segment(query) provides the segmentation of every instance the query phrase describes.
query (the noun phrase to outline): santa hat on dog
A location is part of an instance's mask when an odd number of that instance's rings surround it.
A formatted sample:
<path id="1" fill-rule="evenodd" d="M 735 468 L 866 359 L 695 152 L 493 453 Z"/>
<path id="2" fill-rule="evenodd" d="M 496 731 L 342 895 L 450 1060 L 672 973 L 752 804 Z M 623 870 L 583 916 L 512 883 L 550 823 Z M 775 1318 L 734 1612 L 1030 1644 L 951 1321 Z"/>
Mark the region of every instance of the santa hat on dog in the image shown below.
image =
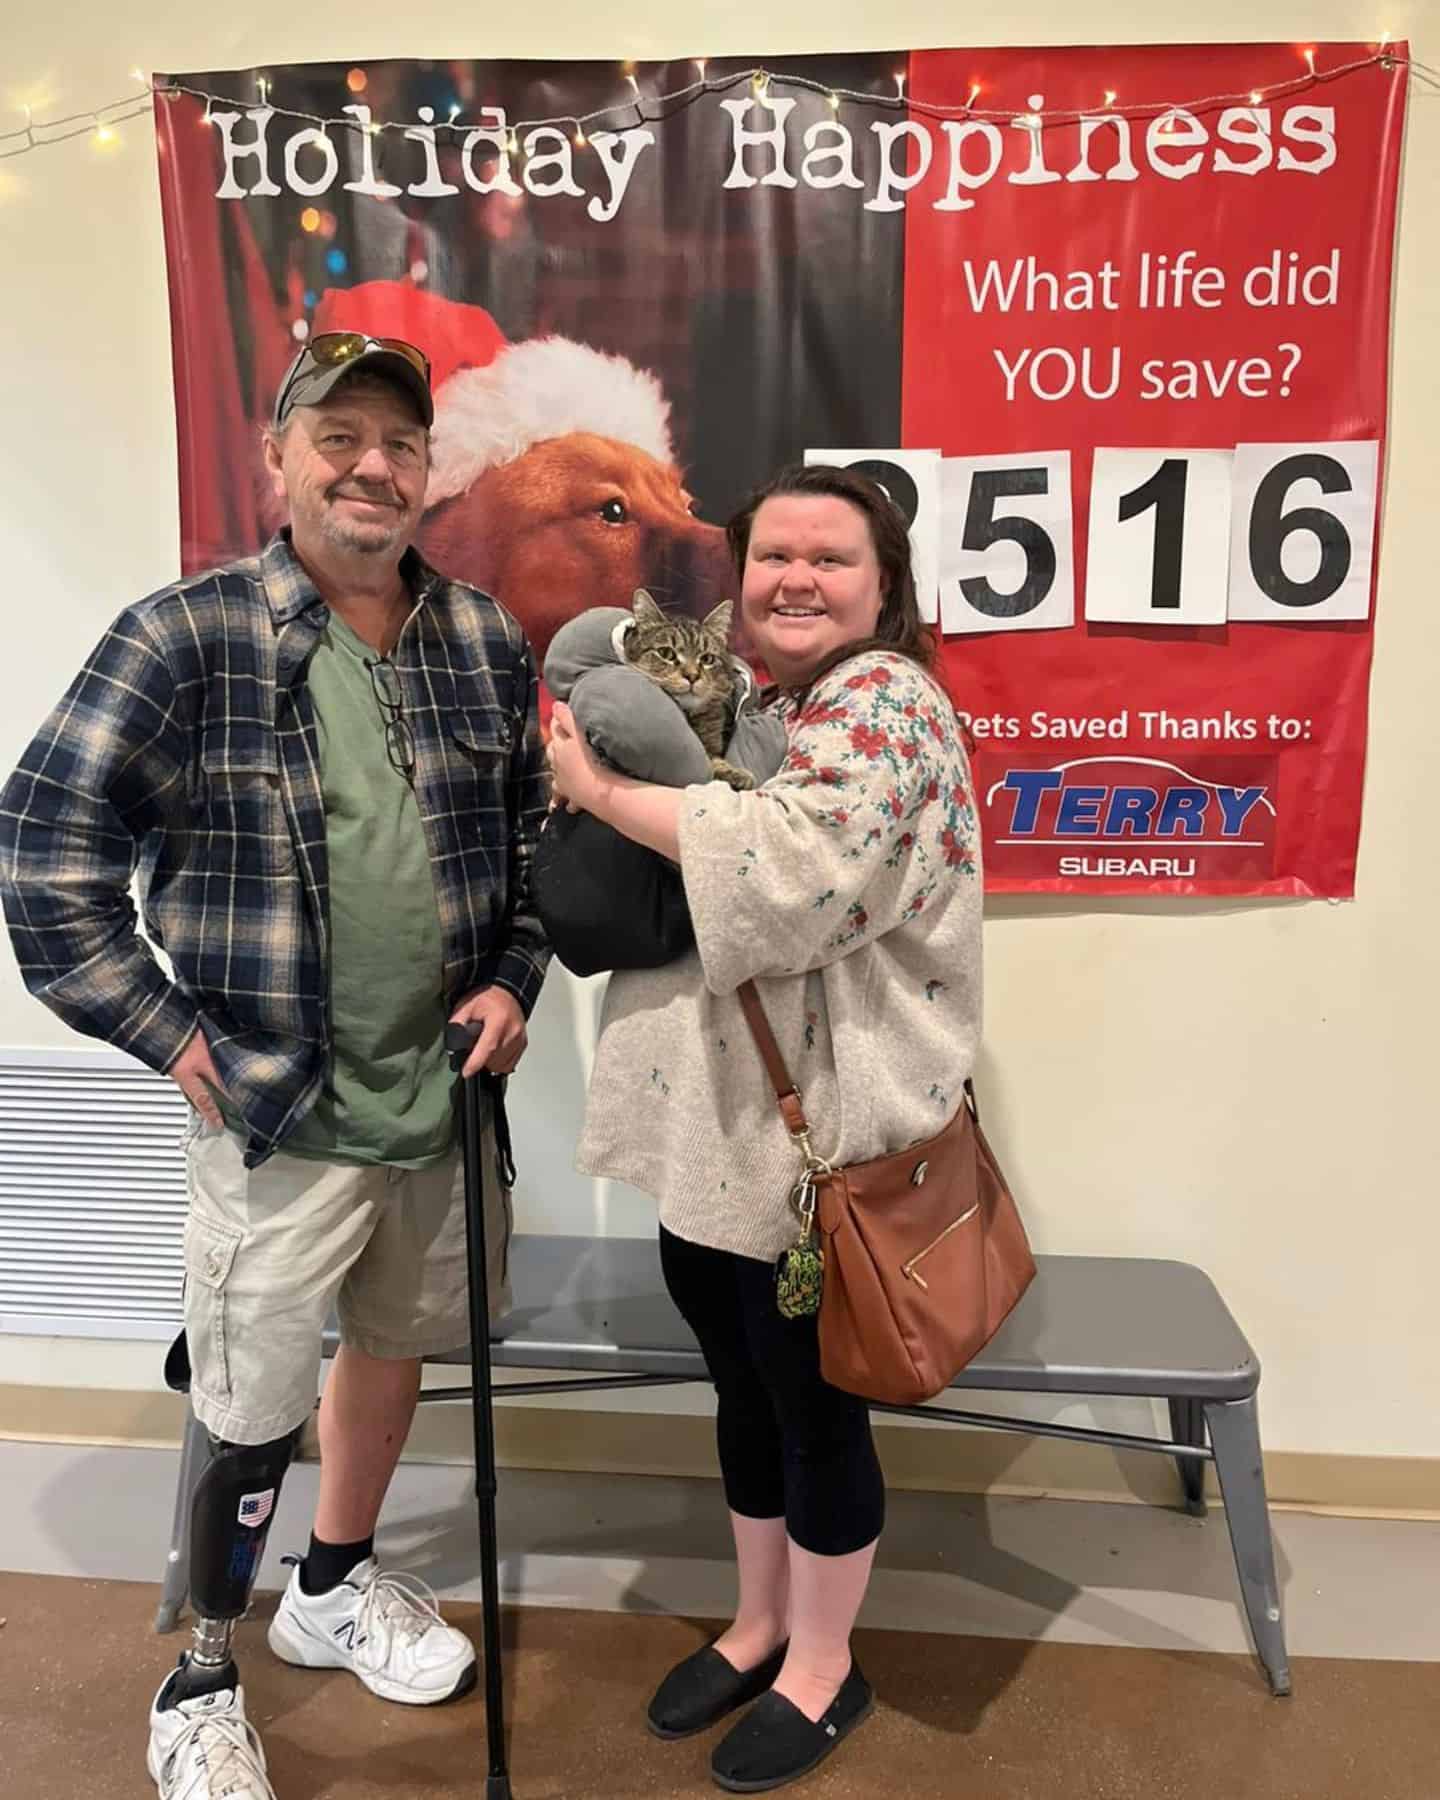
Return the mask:
<path id="1" fill-rule="evenodd" d="M 485 470 L 512 460 L 540 441 L 580 431 L 631 443 L 663 463 L 673 461 L 668 404 L 655 377 L 625 359 L 555 335 L 511 344 L 485 309 L 435 296 L 404 280 L 368 282 L 348 289 L 325 291 L 316 310 L 313 331 L 350 330 L 401 338 L 421 348 L 430 359 L 435 407 L 428 506 L 465 492 Z"/>

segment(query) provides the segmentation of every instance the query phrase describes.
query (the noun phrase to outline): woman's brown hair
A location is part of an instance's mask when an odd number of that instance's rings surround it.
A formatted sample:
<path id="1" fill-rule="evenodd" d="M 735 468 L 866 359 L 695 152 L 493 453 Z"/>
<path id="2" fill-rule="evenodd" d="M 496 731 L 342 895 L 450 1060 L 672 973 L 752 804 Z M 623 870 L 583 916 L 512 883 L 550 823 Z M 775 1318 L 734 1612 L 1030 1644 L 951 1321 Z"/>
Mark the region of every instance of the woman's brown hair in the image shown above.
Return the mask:
<path id="1" fill-rule="evenodd" d="M 873 636 L 836 649 L 811 675 L 807 688 L 840 663 L 862 653 L 883 649 L 907 657 L 929 672 L 934 670 L 937 652 L 934 632 L 920 618 L 907 525 L 898 509 L 878 484 L 849 468 L 820 464 L 794 464 L 784 467 L 751 494 L 726 525 L 727 542 L 739 576 L 743 576 L 754 519 L 764 501 L 781 496 L 829 496 L 854 506 L 865 518 L 881 572 L 882 607 Z"/>

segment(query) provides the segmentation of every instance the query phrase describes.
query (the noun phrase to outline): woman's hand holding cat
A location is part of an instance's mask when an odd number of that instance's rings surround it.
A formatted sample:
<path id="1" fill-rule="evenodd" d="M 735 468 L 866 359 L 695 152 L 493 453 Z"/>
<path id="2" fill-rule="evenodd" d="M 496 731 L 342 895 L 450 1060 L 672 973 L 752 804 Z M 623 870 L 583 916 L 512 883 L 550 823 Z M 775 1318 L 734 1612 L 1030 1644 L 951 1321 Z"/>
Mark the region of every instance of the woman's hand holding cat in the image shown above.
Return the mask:
<path id="1" fill-rule="evenodd" d="M 596 811 L 595 803 L 603 772 L 566 704 L 557 702 L 552 711 L 550 740 L 545 757 L 551 770 L 554 799 L 570 812 Z"/>

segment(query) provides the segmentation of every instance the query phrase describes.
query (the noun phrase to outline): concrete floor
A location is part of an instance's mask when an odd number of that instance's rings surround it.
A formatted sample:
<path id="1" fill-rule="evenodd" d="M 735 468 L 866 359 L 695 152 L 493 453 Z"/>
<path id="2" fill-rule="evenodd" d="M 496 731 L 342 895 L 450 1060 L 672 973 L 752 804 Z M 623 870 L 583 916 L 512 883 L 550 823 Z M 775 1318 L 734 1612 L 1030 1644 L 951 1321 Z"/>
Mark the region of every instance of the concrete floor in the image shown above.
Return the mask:
<path id="1" fill-rule="evenodd" d="M 879 1628 L 1186 1651 L 1245 1652 L 1248 1646 L 1223 1517 L 1217 1507 L 1204 1522 L 1175 1511 L 1131 1505 L 899 1493 L 891 1496 L 889 1522 L 861 1624 Z M 714 1481 L 501 1471 L 499 1513 L 504 1598 L 525 1605 L 714 1617 L 728 1612 L 734 1582 L 721 1491 Z M 159 1582 L 169 1535 L 177 1457 L 166 1451 L 5 1442 L 0 1443 L 0 1568 L 22 1572 Z M 1440 1661 L 1440 1523 L 1388 1522 L 1282 1513 L 1273 1518 L 1290 1650 L 1293 1656 Z M 444 1596 L 479 1600 L 475 1510 L 468 1469 L 409 1463 L 397 1473 L 377 1545 L 388 1565 L 418 1574 Z M 281 1553 L 305 1548 L 318 1471 L 303 1463 L 288 1475 L 260 1577 L 261 1588 L 282 1586 Z"/>

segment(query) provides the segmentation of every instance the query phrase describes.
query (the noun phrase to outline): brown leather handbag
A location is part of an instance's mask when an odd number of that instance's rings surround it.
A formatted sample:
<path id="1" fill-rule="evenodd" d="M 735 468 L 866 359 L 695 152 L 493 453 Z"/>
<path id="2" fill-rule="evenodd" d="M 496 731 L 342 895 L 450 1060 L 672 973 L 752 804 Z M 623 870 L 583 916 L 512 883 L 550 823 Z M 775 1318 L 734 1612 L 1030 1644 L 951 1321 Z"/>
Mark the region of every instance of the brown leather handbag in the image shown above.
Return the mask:
<path id="1" fill-rule="evenodd" d="M 781 1114 L 806 1163 L 791 1199 L 802 1219 L 812 1212 L 824 1257 L 818 1317 L 821 1371 L 829 1384 L 872 1400 L 913 1405 L 940 1393 L 989 1340 L 1022 1295 L 1035 1273 L 1034 1258 L 1014 1201 L 980 1128 L 971 1083 L 955 1115 L 937 1136 L 881 1157 L 834 1169 L 814 1152 L 799 1092 L 791 1079 L 753 982 L 744 982 L 737 993 L 775 1091 Z"/>

